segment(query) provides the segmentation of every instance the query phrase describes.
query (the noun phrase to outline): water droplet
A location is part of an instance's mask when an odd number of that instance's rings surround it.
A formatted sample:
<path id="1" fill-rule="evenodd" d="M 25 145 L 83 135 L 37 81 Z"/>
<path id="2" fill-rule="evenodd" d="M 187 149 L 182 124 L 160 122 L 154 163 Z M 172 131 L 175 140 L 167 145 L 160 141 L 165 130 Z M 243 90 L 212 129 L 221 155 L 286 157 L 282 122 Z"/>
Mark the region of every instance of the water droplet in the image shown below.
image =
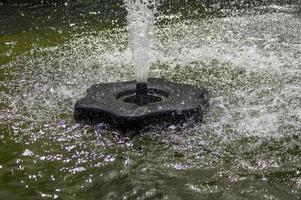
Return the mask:
<path id="1" fill-rule="evenodd" d="M 22 156 L 32 156 L 35 154 L 33 152 L 28 149 L 26 149 L 22 154 Z"/>

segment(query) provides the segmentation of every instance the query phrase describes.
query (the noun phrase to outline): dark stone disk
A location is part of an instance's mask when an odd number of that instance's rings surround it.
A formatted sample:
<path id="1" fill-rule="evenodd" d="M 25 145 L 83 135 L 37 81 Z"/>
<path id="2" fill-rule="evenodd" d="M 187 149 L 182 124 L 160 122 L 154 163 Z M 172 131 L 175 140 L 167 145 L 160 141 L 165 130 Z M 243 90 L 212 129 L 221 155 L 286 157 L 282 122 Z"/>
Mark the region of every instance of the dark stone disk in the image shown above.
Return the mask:
<path id="1" fill-rule="evenodd" d="M 114 128 L 122 130 L 138 130 L 148 125 L 168 123 L 179 123 L 184 122 L 189 118 L 200 121 L 202 120 L 204 111 L 208 108 L 208 92 L 203 88 L 199 88 L 195 86 L 170 82 L 160 79 L 149 79 L 147 87 L 148 87 L 148 104 L 146 105 L 140 106 L 135 103 L 136 95 L 136 82 L 134 81 L 111 83 L 106 83 L 94 85 L 87 90 L 87 96 L 80 100 L 75 105 L 75 109 L 74 116 L 76 121 L 82 121 L 90 123 L 98 123 L 102 122 L 107 124 Z"/>

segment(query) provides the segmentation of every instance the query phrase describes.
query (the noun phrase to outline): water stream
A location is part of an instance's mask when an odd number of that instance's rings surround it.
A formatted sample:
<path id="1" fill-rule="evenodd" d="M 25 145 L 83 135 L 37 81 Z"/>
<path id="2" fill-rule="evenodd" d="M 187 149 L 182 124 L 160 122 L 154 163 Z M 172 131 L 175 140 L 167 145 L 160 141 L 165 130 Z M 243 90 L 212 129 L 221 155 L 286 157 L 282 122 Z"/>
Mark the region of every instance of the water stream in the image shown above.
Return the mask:
<path id="1" fill-rule="evenodd" d="M 147 80 L 149 75 L 149 69 L 154 55 L 153 50 L 154 52 L 154 36 L 155 32 L 154 28 L 154 24 L 155 0 L 143 0 L 141 1 L 131 0 L 126 1 L 128 14 L 127 19 L 129 38 L 129 45 L 133 55 L 133 60 L 135 68 L 136 77 L 136 81 L 144 83 L 148 81 Z"/>

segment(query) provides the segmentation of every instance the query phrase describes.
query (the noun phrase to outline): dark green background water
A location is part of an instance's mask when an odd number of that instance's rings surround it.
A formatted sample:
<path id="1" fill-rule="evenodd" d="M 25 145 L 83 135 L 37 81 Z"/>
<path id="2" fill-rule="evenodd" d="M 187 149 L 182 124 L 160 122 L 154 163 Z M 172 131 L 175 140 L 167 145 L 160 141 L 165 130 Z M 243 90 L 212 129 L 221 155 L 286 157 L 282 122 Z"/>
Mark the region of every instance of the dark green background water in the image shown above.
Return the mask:
<path id="1" fill-rule="evenodd" d="M 269 3 L 265 5 L 260 1 L 236 1 L 234 5 L 210 3 L 201 5 L 197 2 L 166 2 L 160 7 L 157 16 L 157 58 L 151 69 L 151 76 L 206 87 L 210 93 L 210 109 L 202 123 L 189 122 L 183 126 L 167 125 L 165 129 L 150 126 L 138 134 L 123 134 L 109 130 L 102 124 L 91 126 L 74 123 L 73 117 L 73 104 L 85 94 L 85 90 L 94 83 L 129 80 L 135 77 L 127 46 L 126 11 L 120 2 L 79 1 L 67 4 L 60 3 L 56 6 L 51 4 L 15 2 L 0 5 L 0 195 L 0 199 L 208 199 L 266 199 L 293 200 L 301 198 L 301 66 L 301 28 L 300 9 L 295 2 Z"/>

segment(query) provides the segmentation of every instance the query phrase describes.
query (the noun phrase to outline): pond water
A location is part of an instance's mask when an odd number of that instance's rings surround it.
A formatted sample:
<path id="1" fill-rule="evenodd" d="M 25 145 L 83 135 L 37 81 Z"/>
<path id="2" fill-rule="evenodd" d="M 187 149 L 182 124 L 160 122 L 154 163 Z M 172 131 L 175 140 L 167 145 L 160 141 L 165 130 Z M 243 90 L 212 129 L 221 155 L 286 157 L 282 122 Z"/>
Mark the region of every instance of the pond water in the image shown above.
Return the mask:
<path id="1" fill-rule="evenodd" d="M 301 200 L 301 20 L 297 4 L 283 5 L 270 4 L 263 6 L 259 5 L 244 9 L 222 8 L 215 4 L 211 6 L 219 12 L 207 12 L 205 8 L 179 6 L 162 8 L 162 12 L 156 15 L 156 42 L 155 61 L 150 70 L 150 77 L 160 77 L 172 81 L 197 85 L 207 88 L 210 94 L 210 108 L 202 123 L 189 122 L 180 126 L 168 124 L 164 129 L 157 127 L 148 127 L 141 132 L 124 134 L 110 130 L 103 123 L 92 126 L 75 123 L 73 119 L 73 107 L 75 102 L 84 96 L 87 88 L 96 83 L 118 81 L 133 80 L 135 75 L 127 40 L 126 13 L 123 7 L 117 3 L 106 4 L 92 3 L 46 7 L 40 4 L 20 5 L 1 3 L 0 8 L 0 79 L 0 199 L 198 199 L 238 199 Z"/>

